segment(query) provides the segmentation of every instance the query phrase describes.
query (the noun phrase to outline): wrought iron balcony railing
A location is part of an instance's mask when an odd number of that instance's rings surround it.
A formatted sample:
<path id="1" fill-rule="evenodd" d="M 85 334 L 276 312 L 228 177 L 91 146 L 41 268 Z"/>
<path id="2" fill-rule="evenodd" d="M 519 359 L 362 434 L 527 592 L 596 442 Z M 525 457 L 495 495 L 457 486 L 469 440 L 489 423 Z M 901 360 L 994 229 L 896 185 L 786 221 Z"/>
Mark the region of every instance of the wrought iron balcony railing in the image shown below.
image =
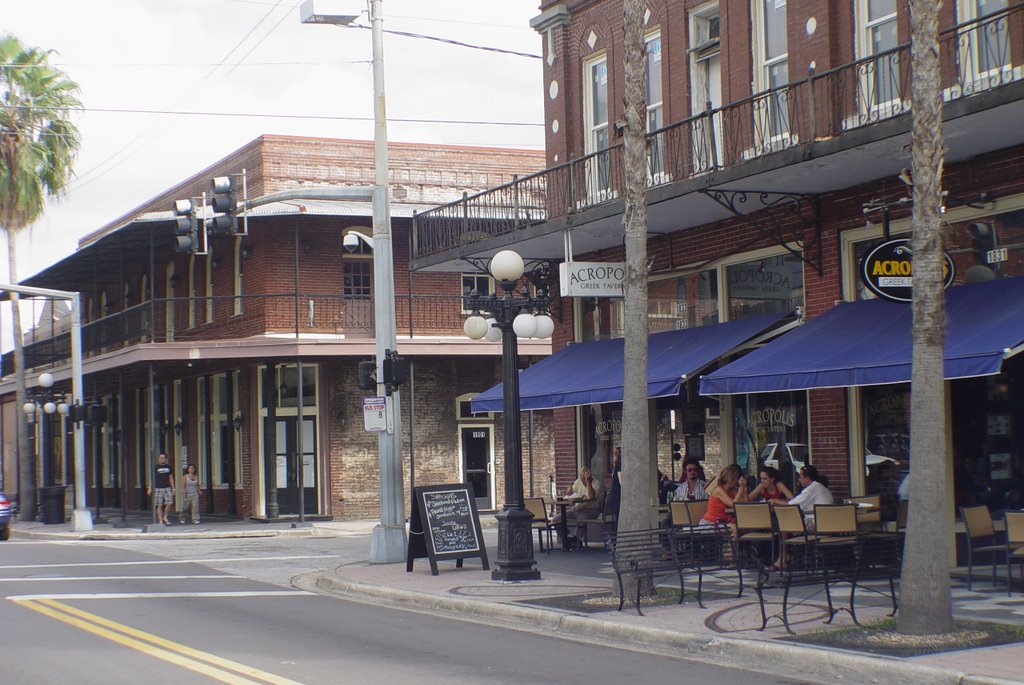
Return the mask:
<path id="1" fill-rule="evenodd" d="M 759 158 L 910 113 L 910 47 L 909 43 L 830 70 L 697 114 L 648 134 L 648 187 L 654 187 L 693 178 L 717 169 L 737 166 Z M 414 222 L 414 258 L 422 258 L 443 253 L 477 241 L 508 234 L 619 199 L 624 191 L 623 150 L 619 144 L 416 215 Z M 946 102 L 968 97 L 1021 79 L 1024 62 L 1024 3 L 955 27 L 940 35 L 943 93 Z"/>
<path id="2" fill-rule="evenodd" d="M 161 299 L 143 303 L 82 325 L 83 356 L 89 356 L 142 344 L 187 341 L 193 342 L 237 340 L 268 334 L 280 337 L 289 334 L 339 336 L 346 338 L 371 338 L 374 334 L 374 311 L 373 296 L 342 296 L 337 294 L 302 293 L 298 294 L 229 296 Z M 395 296 L 396 330 L 411 336 L 463 336 L 462 326 L 466 315 L 460 295 L 417 295 Z M 70 333 L 63 332 L 26 343 L 24 347 L 27 368 L 38 368 L 70 359 Z M 13 372 L 13 353 L 6 353 L 2 359 L 2 376 Z"/>

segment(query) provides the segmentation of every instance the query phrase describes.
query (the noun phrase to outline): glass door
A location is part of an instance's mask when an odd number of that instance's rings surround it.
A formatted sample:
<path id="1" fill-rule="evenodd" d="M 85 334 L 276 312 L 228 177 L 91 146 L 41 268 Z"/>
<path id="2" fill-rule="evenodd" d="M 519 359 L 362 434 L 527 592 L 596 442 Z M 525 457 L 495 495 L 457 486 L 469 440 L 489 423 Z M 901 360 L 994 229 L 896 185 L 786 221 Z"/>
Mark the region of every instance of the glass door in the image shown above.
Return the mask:
<path id="1" fill-rule="evenodd" d="M 464 481 L 473 485 L 478 510 L 489 510 L 494 508 L 492 495 L 493 449 L 492 428 L 488 426 L 461 426 L 460 431 L 460 447 Z"/>
<path id="2" fill-rule="evenodd" d="M 298 515 L 299 469 L 297 423 L 295 416 L 277 418 L 276 441 L 276 453 L 278 500 L 280 515 Z M 304 514 L 318 514 L 318 507 L 316 470 L 315 417 L 305 417 L 302 423 L 303 432 L 302 437 L 303 449 L 301 474 L 302 478 L 303 504 Z"/>

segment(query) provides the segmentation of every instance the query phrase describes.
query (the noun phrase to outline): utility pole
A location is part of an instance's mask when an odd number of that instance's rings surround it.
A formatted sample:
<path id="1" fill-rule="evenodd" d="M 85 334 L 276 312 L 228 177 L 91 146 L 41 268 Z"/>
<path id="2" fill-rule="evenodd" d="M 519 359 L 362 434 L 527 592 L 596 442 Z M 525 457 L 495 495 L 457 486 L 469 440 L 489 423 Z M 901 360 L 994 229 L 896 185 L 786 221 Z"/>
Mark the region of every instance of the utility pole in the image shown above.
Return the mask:
<path id="1" fill-rule="evenodd" d="M 388 410 L 393 418 L 393 430 L 378 432 L 378 444 L 380 479 L 380 523 L 372 531 L 370 557 L 371 563 L 397 563 L 405 560 L 406 546 L 402 463 L 400 449 L 401 434 L 401 410 L 398 391 L 385 382 L 384 364 L 390 352 L 397 350 L 394 302 L 394 275 L 388 187 L 388 161 L 383 52 L 382 0 L 370 0 L 374 115 L 374 140 L 375 180 L 372 197 L 374 270 L 374 298 L 377 395 L 388 398 Z M 313 12 L 313 0 L 305 0 L 300 7 L 301 22 L 343 26 L 351 24 L 359 15 L 323 15 Z"/>
<path id="2" fill-rule="evenodd" d="M 383 52 L 382 0 L 370 0 L 370 13 L 373 57 L 375 182 L 373 202 L 374 294 L 376 353 L 378 396 L 386 396 L 387 390 L 383 365 L 389 350 L 397 350 L 394 291 L 392 242 L 388 195 L 388 161 Z M 404 500 L 400 443 L 402 431 L 399 393 L 395 389 L 389 408 L 393 415 L 393 431 L 379 431 L 380 497 L 380 522 L 372 533 L 370 561 L 374 563 L 391 563 L 404 561 L 406 553 L 406 540 L 404 520 Z"/>

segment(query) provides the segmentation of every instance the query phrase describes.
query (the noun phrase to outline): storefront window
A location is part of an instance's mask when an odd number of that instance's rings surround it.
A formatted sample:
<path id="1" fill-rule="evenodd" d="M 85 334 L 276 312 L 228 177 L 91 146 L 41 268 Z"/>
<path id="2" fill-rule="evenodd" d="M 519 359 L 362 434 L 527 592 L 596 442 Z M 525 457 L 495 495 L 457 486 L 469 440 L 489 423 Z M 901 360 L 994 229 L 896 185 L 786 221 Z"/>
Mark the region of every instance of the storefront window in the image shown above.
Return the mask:
<path id="1" fill-rule="evenodd" d="M 1024 508 L 1024 459 L 1021 455 L 1020 437 L 1024 424 L 1024 389 L 1017 380 L 1024 369 L 1024 362 L 1017 356 L 1004 363 L 1004 373 L 996 376 L 952 381 L 950 387 L 953 406 L 954 480 L 955 496 L 959 506 L 987 505 L 992 512 Z"/>
<path id="2" fill-rule="evenodd" d="M 648 293 L 648 313 L 651 332 L 692 328 L 719 322 L 719 302 L 718 269 L 711 269 L 704 271 L 650 282 Z"/>
<path id="3" fill-rule="evenodd" d="M 750 394 L 736 397 L 733 414 L 733 435 L 736 464 L 748 474 L 756 475 L 757 469 L 764 465 L 772 466 L 780 471 L 784 482 L 792 488 L 796 487 L 796 476 L 800 467 L 810 462 L 808 442 L 807 396 L 805 391 Z"/>
<path id="4" fill-rule="evenodd" d="M 580 298 L 582 341 L 600 340 L 623 337 L 624 307 L 623 298 Z"/>
<path id="5" fill-rule="evenodd" d="M 278 407 L 296 407 L 298 400 L 298 377 L 296 364 L 278 366 Z M 317 390 L 316 385 L 316 365 L 303 364 L 303 406 L 315 406 Z"/>
<path id="6" fill-rule="evenodd" d="M 881 496 L 882 518 L 894 520 L 898 506 L 897 488 L 910 466 L 910 384 L 865 387 L 862 392 L 865 462 L 865 494 Z"/>
<path id="7" fill-rule="evenodd" d="M 804 305 L 803 290 L 802 260 L 793 255 L 787 254 L 727 266 L 727 283 L 730 313 L 730 320 L 738 320 L 773 313 L 788 313 Z"/>

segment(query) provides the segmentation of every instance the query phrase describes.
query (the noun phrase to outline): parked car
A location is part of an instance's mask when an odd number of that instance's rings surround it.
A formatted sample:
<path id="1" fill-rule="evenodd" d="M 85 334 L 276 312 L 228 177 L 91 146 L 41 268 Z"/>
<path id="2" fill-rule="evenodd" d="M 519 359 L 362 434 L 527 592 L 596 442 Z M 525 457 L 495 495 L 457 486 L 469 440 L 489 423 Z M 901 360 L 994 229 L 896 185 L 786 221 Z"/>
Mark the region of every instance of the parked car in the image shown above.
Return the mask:
<path id="1" fill-rule="evenodd" d="M 779 449 L 779 443 L 772 442 L 766 444 L 759 457 L 759 462 L 765 466 L 780 469 L 779 459 L 784 463 L 792 461 L 794 471 L 798 472 L 807 462 L 808 446 L 802 443 L 782 443 L 782 450 Z"/>
<path id="2" fill-rule="evenodd" d="M 11 502 L 3 492 L 0 492 L 0 540 L 8 540 L 11 533 L 12 507 Z"/>
<path id="3" fill-rule="evenodd" d="M 787 458 L 793 463 L 794 472 L 798 473 L 807 461 L 808 445 L 801 443 L 784 443 L 782 455 L 784 463 Z M 868 452 L 865 456 L 865 475 L 870 476 L 882 464 L 891 464 L 898 468 L 900 464 L 896 459 Z M 759 458 L 760 462 L 767 466 L 779 469 L 778 443 L 766 443 Z"/>

